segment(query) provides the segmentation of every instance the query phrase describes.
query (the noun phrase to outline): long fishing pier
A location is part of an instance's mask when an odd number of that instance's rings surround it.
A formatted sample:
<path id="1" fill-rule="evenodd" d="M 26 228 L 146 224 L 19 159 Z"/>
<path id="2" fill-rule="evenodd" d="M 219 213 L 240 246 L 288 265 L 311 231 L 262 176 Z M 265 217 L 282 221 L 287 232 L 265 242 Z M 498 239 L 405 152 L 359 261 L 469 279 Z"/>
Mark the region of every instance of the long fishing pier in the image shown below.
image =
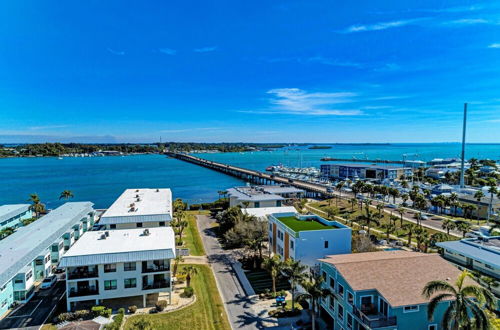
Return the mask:
<path id="1" fill-rule="evenodd" d="M 300 180 L 283 177 L 274 174 L 270 174 L 221 163 L 208 160 L 182 153 L 170 152 L 166 152 L 167 156 L 194 164 L 233 176 L 243 180 L 257 184 L 286 184 L 306 191 L 309 197 L 333 196 L 333 193 L 327 192 L 327 188 L 323 185 L 307 182 Z"/>

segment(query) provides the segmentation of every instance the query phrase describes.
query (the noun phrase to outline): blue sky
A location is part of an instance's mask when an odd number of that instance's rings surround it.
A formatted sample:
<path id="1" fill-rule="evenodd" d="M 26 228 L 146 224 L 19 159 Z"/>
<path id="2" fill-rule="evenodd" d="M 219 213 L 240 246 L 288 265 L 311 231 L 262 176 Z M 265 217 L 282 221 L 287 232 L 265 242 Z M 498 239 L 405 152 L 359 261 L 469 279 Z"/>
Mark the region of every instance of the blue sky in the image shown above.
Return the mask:
<path id="1" fill-rule="evenodd" d="M 459 1 L 214 1 L 2 1 L 0 8 L 0 142 L 86 141 L 91 142 L 153 142 L 162 137 L 163 141 L 245 142 L 435 142 L 460 140 L 463 102 L 469 102 L 468 139 L 472 142 L 500 142 L 500 5 L 492 2 Z"/>

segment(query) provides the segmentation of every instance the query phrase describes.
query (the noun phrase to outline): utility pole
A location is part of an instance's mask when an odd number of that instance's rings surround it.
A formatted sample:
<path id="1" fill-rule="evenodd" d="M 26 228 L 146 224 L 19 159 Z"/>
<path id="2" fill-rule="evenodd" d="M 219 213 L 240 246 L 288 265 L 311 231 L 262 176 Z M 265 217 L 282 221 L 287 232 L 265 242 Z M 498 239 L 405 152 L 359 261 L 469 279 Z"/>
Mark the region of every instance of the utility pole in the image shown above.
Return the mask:
<path id="1" fill-rule="evenodd" d="M 465 151 L 466 131 L 467 110 L 467 103 L 464 103 L 464 107 L 463 126 L 462 142 L 461 161 L 461 165 L 460 184 L 460 188 L 465 188 L 464 176 L 465 168 Z"/>

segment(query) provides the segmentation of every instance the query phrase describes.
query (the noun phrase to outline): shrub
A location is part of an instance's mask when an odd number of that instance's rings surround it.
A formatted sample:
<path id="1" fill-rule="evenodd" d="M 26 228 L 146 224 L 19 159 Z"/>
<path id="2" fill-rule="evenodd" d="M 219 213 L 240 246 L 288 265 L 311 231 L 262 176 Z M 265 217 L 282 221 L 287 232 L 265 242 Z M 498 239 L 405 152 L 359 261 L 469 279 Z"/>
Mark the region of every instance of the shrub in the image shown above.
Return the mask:
<path id="1" fill-rule="evenodd" d="M 156 304 L 155 306 L 157 311 L 160 312 L 164 310 L 167 306 L 168 305 L 167 301 L 163 300 L 159 300 Z"/>
<path id="2" fill-rule="evenodd" d="M 79 319 L 88 318 L 90 315 L 90 311 L 88 310 L 78 310 L 73 313 L 75 318 L 75 319 Z"/>
<path id="3" fill-rule="evenodd" d="M 133 305 L 128 307 L 128 311 L 132 314 L 134 314 L 137 310 L 137 306 Z"/>
<path id="4" fill-rule="evenodd" d="M 124 308 L 120 308 L 119 310 L 118 308 L 118 314 L 125 314 L 125 309 Z"/>
<path id="5" fill-rule="evenodd" d="M 74 313 L 62 313 L 58 315 L 57 320 L 60 324 L 60 322 L 70 321 L 72 319 L 73 315 L 72 314 Z"/>
<path id="6" fill-rule="evenodd" d="M 113 322 L 109 323 L 110 324 L 105 325 L 104 329 L 107 330 L 119 330 L 122 324 L 124 316 L 125 311 L 122 307 L 118 310 L 118 314 L 113 318 Z"/>
<path id="7" fill-rule="evenodd" d="M 176 276 L 176 282 L 180 284 L 184 283 L 186 279 L 186 274 L 177 273 Z"/>
<path id="8" fill-rule="evenodd" d="M 108 318 L 110 317 L 112 313 L 112 309 L 108 308 L 108 309 L 104 306 L 93 306 L 91 310 L 94 317 L 101 316 Z"/>
<path id="9" fill-rule="evenodd" d="M 194 293 L 194 289 L 191 287 L 185 287 L 183 293 L 182 292 L 181 297 L 188 298 L 192 297 Z"/>
<path id="10" fill-rule="evenodd" d="M 101 313 L 101 316 L 108 318 L 110 317 L 112 313 L 112 309 L 110 308 L 106 309 Z"/>

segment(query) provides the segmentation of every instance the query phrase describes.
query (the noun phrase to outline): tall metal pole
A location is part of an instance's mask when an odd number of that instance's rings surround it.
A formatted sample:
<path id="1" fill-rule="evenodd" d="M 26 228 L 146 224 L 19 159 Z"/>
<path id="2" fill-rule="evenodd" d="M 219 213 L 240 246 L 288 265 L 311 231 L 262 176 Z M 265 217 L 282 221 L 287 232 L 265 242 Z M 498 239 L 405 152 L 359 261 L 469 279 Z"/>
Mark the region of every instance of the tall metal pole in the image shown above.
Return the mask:
<path id="1" fill-rule="evenodd" d="M 465 188 L 464 176 L 465 168 L 465 151 L 466 131 L 467 110 L 467 103 L 464 103 L 464 107 L 463 128 L 462 142 L 461 161 L 461 165 L 460 184 L 460 188 Z"/>

